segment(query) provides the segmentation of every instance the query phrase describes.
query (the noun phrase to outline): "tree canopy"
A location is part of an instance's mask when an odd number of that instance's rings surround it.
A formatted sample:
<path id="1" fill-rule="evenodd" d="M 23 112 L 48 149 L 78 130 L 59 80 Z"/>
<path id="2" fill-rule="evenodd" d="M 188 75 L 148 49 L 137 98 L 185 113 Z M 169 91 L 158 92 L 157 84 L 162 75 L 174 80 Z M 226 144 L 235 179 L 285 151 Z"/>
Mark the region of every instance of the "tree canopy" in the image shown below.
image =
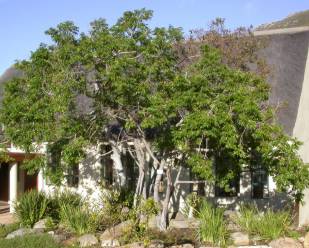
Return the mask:
<path id="1" fill-rule="evenodd" d="M 275 121 L 273 108 L 268 105 L 269 87 L 265 80 L 263 67 L 259 67 L 258 74 L 249 71 L 247 64 L 257 62 L 256 52 L 251 51 L 258 48 L 251 35 L 249 44 L 247 32 L 229 33 L 212 30 L 193 50 L 187 49 L 193 39 L 185 39 L 180 28 L 150 28 L 147 23 L 152 16 L 152 11 L 143 9 L 125 12 L 115 25 L 109 26 L 104 19 L 95 20 L 91 25 L 90 33 L 80 33 L 77 27 L 71 22 L 64 22 L 46 32 L 54 42 L 50 45 L 42 44 L 29 58 L 16 64 L 17 68 L 23 72 L 23 77 L 16 78 L 7 83 L 1 113 L 1 122 L 5 125 L 5 136 L 16 145 L 28 152 L 36 151 L 37 145 L 46 142 L 50 152 L 59 152 L 60 165 L 50 171 L 48 164 L 55 163 L 55 159 L 47 159 L 42 156 L 25 164 L 31 170 L 43 168 L 47 175 L 56 175 L 60 179 L 67 167 L 78 163 L 84 158 L 87 146 L 106 142 L 112 146 L 114 153 L 121 153 L 118 145 L 124 146 L 135 160 L 139 170 L 139 179 L 137 184 L 136 193 L 145 197 L 153 195 L 158 202 L 158 183 L 164 175 L 167 179 L 168 183 L 162 221 L 166 218 L 168 203 L 174 186 L 170 175 L 171 169 L 180 165 L 190 167 L 195 174 L 213 184 L 228 188 L 228 182 L 246 167 L 262 166 L 274 178 L 279 190 L 287 191 L 300 201 L 303 189 L 309 185 L 308 167 L 304 164 L 297 153 L 300 143 L 295 139 L 285 135 L 282 129 Z M 166 174 L 157 173 L 153 181 L 147 182 L 145 174 L 151 169 L 156 171 L 164 169 Z M 221 175 L 215 175 L 213 168 L 214 164 L 225 172 Z M 222 44 L 231 44 L 231 40 L 234 47 L 241 49 L 233 55 L 230 47 Z M 242 35 L 247 41 L 246 45 L 236 46 Z M 147 155 L 152 161 L 150 169 L 147 163 Z M 227 53 L 230 57 L 220 55 Z M 236 63 L 237 58 L 243 59 Z"/>

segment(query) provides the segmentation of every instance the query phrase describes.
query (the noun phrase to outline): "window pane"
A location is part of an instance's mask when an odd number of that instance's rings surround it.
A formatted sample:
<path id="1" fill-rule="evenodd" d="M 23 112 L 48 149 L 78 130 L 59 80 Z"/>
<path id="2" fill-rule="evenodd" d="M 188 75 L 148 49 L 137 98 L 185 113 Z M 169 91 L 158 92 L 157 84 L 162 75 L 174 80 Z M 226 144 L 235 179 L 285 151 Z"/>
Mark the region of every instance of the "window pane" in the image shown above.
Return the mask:
<path id="1" fill-rule="evenodd" d="M 261 199 L 265 197 L 268 197 L 269 192 L 268 181 L 268 175 L 266 171 L 261 168 L 253 171 L 252 172 L 252 198 Z"/>

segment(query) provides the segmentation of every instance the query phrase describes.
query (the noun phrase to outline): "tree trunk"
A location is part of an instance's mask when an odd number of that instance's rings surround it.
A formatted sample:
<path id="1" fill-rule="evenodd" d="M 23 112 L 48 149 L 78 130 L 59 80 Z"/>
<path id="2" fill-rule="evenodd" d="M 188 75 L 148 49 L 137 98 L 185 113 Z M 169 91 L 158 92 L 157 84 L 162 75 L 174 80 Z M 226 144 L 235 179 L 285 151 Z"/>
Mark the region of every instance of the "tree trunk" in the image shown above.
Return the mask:
<path id="1" fill-rule="evenodd" d="M 114 167 L 117 172 L 116 182 L 118 186 L 122 188 L 123 187 L 126 185 L 126 178 L 123 166 L 121 159 L 121 152 L 119 148 L 116 143 L 117 142 L 111 141 L 110 143 L 112 148 L 112 152 L 111 159 L 112 159 L 114 163 Z"/>
<path id="2" fill-rule="evenodd" d="M 170 199 L 172 195 L 174 187 L 172 181 L 170 168 L 168 168 L 166 173 L 167 179 L 167 186 L 165 198 L 162 209 L 160 220 L 159 228 L 163 231 L 167 229 L 168 223 L 168 215 L 169 205 Z"/>
<path id="3" fill-rule="evenodd" d="M 145 178 L 146 174 L 146 153 L 143 142 L 142 141 L 138 139 L 134 139 L 134 145 L 136 157 L 136 161 L 139 168 L 139 176 L 137 186 L 135 191 L 134 204 L 136 206 L 138 198 L 138 197 L 142 195 L 145 200 L 147 198 L 146 187 L 146 182 Z"/>
<path id="4" fill-rule="evenodd" d="M 163 158 L 160 163 L 160 165 L 158 169 L 156 171 L 156 176 L 154 186 L 154 201 L 158 203 L 160 202 L 159 189 L 160 183 L 163 177 L 163 170 L 165 165 L 165 161 Z"/>

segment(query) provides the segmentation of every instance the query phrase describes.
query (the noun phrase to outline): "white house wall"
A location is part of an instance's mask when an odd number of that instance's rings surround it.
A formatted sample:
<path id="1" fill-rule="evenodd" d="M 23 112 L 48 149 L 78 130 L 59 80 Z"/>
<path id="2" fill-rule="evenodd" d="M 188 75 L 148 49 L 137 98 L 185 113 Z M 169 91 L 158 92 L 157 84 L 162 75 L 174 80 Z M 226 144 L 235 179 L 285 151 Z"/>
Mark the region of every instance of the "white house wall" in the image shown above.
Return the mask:
<path id="1" fill-rule="evenodd" d="M 303 144 L 299 152 L 302 158 L 305 163 L 309 163 L 309 53 L 307 53 L 307 58 L 305 70 L 303 83 L 299 106 L 295 126 L 293 132 L 293 136 L 299 139 Z M 303 193 L 305 194 L 304 203 L 300 206 L 299 215 L 299 224 L 302 225 L 309 224 L 309 188 Z"/>

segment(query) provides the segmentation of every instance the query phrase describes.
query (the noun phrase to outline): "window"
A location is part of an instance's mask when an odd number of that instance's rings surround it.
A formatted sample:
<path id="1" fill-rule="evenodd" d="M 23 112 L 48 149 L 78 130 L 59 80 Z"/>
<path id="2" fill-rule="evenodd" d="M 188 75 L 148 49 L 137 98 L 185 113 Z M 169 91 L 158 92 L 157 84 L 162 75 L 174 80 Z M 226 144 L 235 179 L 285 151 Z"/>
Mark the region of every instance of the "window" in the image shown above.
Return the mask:
<path id="1" fill-rule="evenodd" d="M 105 186 L 109 186 L 113 184 L 113 161 L 111 158 L 111 147 L 108 145 L 103 145 L 101 149 L 102 152 L 101 152 L 103 156 L 101 158 L 101 179 L 104 187 Z"/>
<path id="2" fill-rule="evenodd" d="M 269 196 L 269 189 L 268 174 L 263 168 L 259 167 L 252 170 L 251 174 L 252 198 L 257 199 L 261 199 Z"/>
<path id="3" fill-rule="evenodd" d="M 67 179 L 67 185 L 70 187 L 78 187 L 79 181 L 79 166 L 78 164 L 76 165 L 71 166 L 68 168 Z"/>
<path id="4" fill-rule="evenodd" d="M 135 163 L 134 159 L 127 153 L 126 153 L 122 155 L 121 159 L 124 167 L 126 178 L 126 184 L 128 189 L 130 190 L 134 190 L 137 184 L 138 173 L 138 167 Z M 146 174 L 145 176 L 147 176 Z"/>

